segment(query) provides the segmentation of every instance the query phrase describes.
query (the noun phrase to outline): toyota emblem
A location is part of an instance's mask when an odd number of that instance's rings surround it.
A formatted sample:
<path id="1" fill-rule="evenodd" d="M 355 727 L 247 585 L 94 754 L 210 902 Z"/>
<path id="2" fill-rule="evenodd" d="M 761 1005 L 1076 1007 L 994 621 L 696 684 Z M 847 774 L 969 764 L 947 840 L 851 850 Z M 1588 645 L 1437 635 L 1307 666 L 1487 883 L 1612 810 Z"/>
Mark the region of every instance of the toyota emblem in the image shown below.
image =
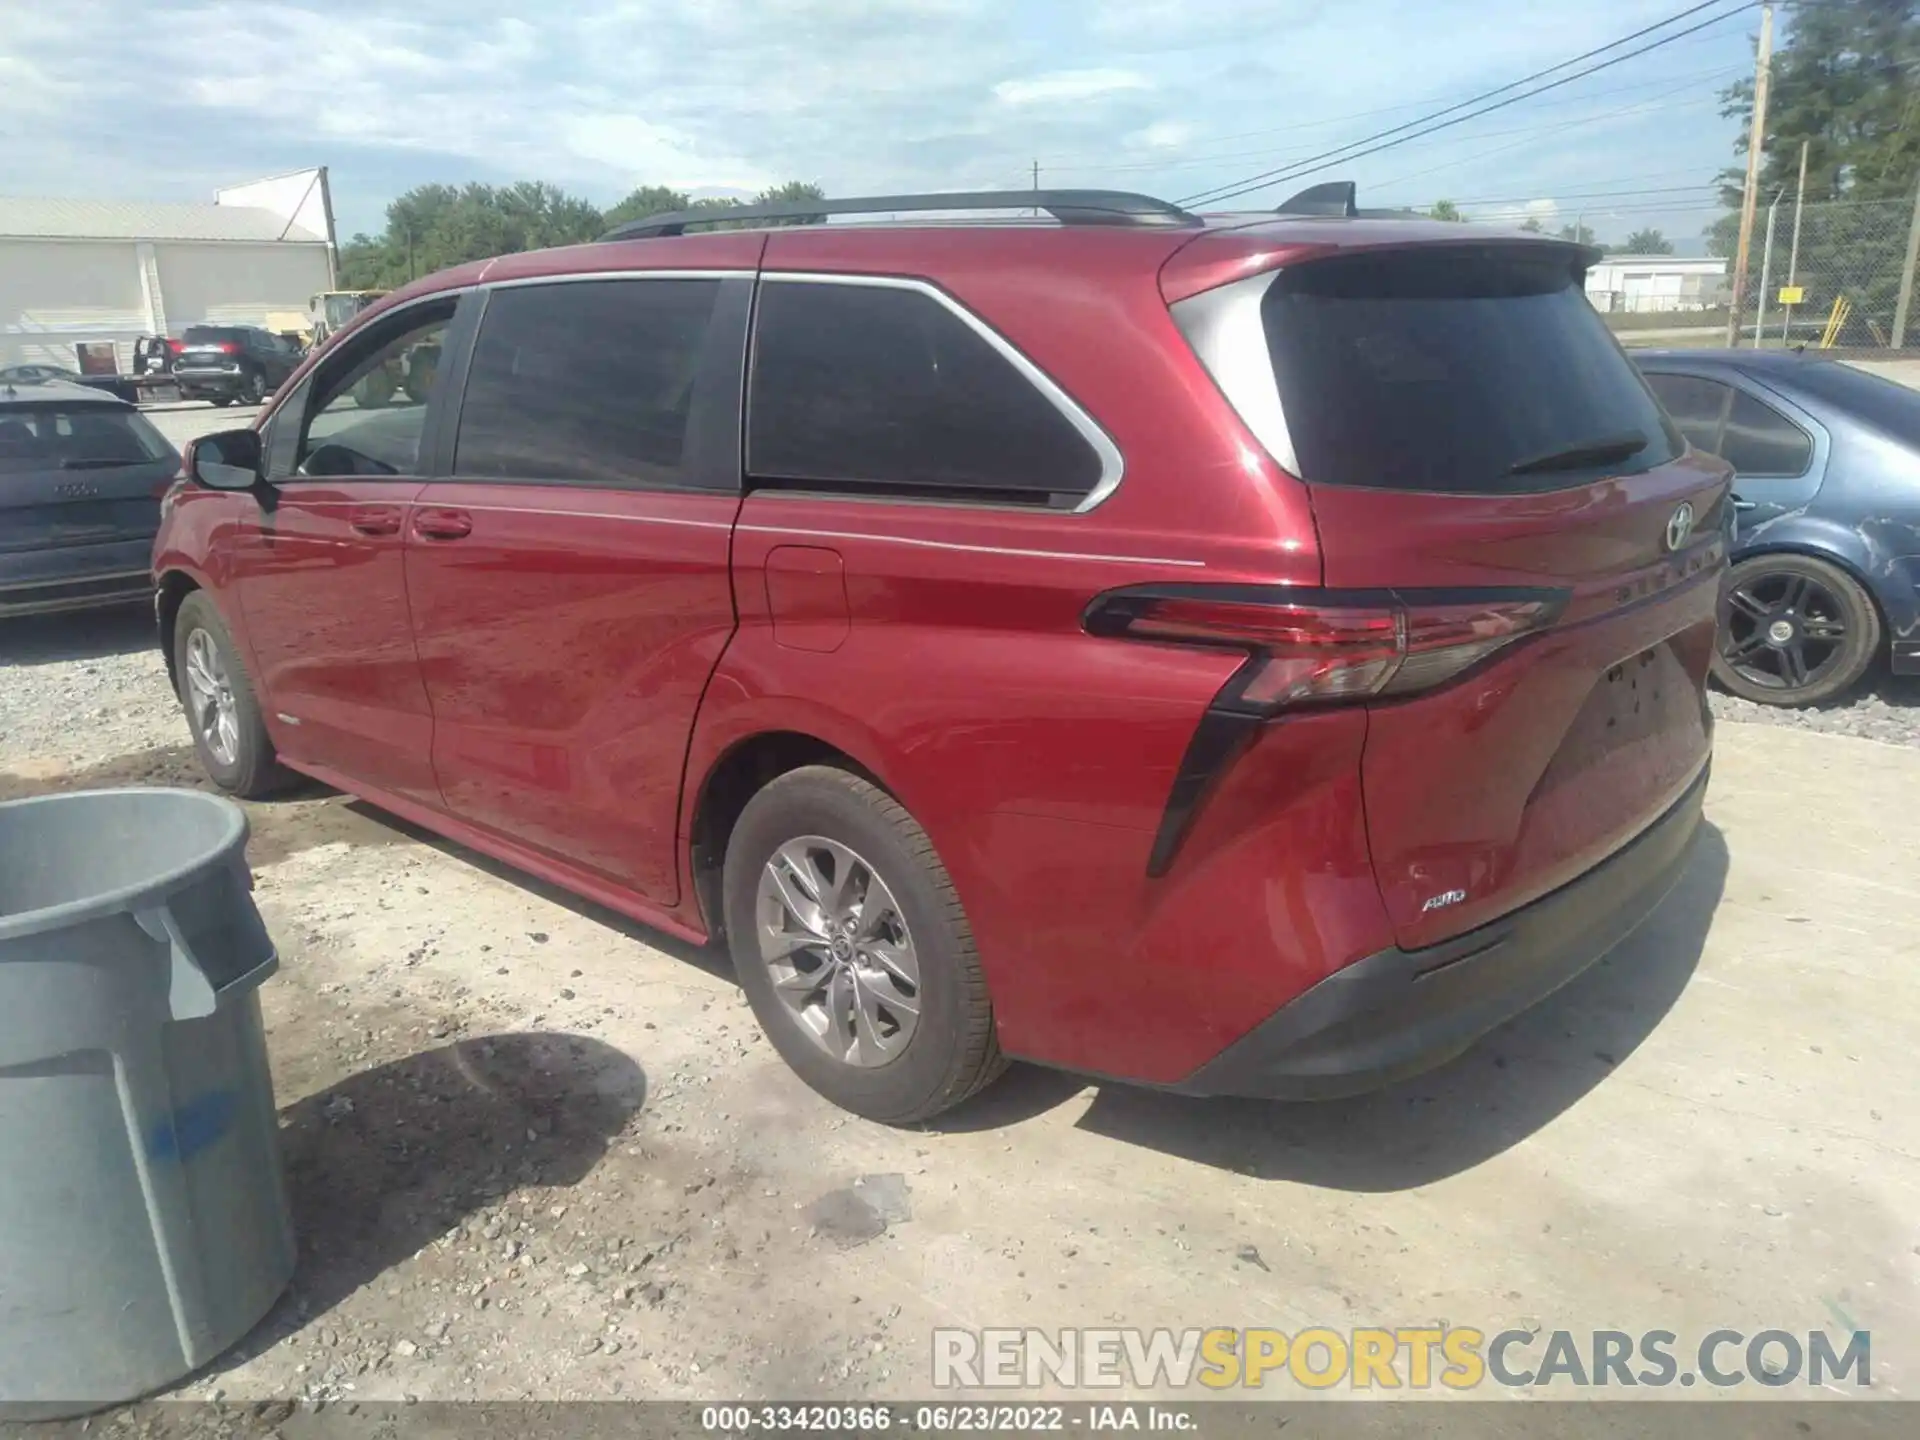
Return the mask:
<path id="1" fill-rule="evenodd" d="M 1690 503 L 1682 502 L 1673 512 L 1666 527 L 1665 538 L 1667 550 L 1677 552 L 1684 548 L 1692 534 L 1694 525 L 1694 512 Z"/>

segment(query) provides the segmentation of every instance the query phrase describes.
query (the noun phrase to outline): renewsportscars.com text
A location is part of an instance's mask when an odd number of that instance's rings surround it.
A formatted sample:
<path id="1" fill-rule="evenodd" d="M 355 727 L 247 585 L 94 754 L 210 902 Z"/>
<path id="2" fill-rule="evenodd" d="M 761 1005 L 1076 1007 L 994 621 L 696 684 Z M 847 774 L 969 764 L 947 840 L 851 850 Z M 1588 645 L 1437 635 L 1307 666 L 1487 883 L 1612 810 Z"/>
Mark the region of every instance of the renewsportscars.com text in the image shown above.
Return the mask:
<path id="1" fill-rule="evenodd" d="M 1868 1388 L 1871 1384 L 1871 1334 L 1718 1329 L 1686 1342 L 1673 1331 L 1484 1330 L 1469 1327 L 1420 1326 L 1389 1328 L 1230 1329 L 938 1329 L 932 1334 L 933 1383 L 936 1388 L 1187 1388 L 1222 1390 L 1288 1386 L 1366 1390 L 1474 1389 L 1490 1384 L 1506 1388 L 1784 1387 Z"/>

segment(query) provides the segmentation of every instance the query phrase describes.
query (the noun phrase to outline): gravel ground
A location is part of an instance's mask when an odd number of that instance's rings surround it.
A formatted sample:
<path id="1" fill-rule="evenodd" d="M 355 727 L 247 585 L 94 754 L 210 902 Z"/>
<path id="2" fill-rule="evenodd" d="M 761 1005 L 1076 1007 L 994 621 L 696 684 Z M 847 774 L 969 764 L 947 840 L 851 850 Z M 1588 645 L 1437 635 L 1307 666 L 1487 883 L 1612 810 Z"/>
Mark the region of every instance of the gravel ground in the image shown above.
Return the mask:
<path id="1" fill-rule="evenodd" d="M 1721 722 L 1760 724 L 1855 737 L 1906 746 L 1920 745 L 1920 676 L 1897 677 L 1882 672 L 1848 696 L 1820 707 L 1790 708 L 1761 705 L 1717 690 L 1710 695 L 1713 712 Z"/>

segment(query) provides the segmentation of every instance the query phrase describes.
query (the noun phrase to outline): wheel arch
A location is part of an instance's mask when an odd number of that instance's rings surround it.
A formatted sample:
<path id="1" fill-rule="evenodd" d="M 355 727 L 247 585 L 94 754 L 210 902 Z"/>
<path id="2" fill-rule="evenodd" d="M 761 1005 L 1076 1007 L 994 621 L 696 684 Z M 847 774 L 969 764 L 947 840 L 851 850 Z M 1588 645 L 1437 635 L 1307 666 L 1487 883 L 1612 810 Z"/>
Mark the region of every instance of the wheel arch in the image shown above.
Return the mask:
<path id="1" fill-rule="evenodd" d="M 693 795 L 685 851 L 691 871 L 692 894 L 709 935 L 719 942 L 725 929 L 720 879 L 728 841 L 746 804 L 772 780 L 803 766 L 822 764 L 845 769 L 893 793 L 874 768 L 844 748 L 803 729 L 767 729 L 741 736 L 728 745 L 705 770 Z"/>
<path id="2" fill-rule="evenodd" d="M 162 574 L 156 588 L 155 605 L 156 629 L 170 686 L 177 694 L 178 688 L 177 661 L 173 636 L 179 610 L 189 595 L 204 588 L 198 579 L 185 570 L 171 569 Z"/>
<path id="3" fill-rule="evenodd" d="M 1734 567 L 1756 559 L 1787 555 L 1823 561 L 1841 570 L 1861 587 L 1882 626 L 1882 650 L 1887 648 L 1905 618 L 1891 614 L 1882 593 L 1871 577 L 1875 562 L 1859 532 L 1840 526 L 1841 536 L 1828 535 L 1826 526 L 1813 532 L 1799 527 L 1775 529 L 1768 525 L 1756 532 L 1751 543 L 1739 547 L 1731 560 Z M 1850 535 L 1853 545 L 1843 542 Z"/>

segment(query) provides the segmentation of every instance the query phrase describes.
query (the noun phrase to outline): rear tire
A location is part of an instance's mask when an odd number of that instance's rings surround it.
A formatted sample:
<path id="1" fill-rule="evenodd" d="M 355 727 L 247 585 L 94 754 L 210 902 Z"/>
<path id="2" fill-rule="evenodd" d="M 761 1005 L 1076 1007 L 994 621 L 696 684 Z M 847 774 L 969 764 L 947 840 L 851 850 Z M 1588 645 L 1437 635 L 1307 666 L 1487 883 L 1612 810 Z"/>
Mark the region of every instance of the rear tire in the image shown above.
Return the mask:
<path id="1" fill-rule="evenodd" d="M 1816 705 L 1844 693 L 1859 681 L 1882 648 L 1883 627 L 1872 597 L 1848 572 L 1827 561 L 1799 554 L 1758 555 L 1734 565 L 1724 581 L 1712 674 L 1727 691 L 1753 702 L 1778 706 Z"/>
<path id="2" fill-rule="evenodd" d="M 204 592 L 196 591 L 183 601 L 175 619 L 173 642 L 178 691 L 202 768 L 219 788 L 240 798 L 259 799 L 285 788 L 295 777 L 277 761 L 277 752 L 265 728 L 252 681 L 214 604 Z"/>
<path id="3" fill-rule="evenodd" d="M 742 986 L 762 1028 L 785 1061 L 817 1092 L 844 1109 L 885 1124 L 907 1124 L 937 1115 L 972 1096 L 1004 1071 L 988 992 L 968 925 L 951 881 L 921 826 L 892 796 L 870 781 L 836 767 L 808 766 L 780 775 L 750 799 L 730 836 L 723 869 L 723 909 L 729 945 Z M 835 940 L 774 941 L 776 931 L 791 936 L 832 934 Z M 802 876 L 793 859 L 817 856 L 819 865 Z M 816 923 L 809 923 L 779 896 L 795 897 Z"/>
<path id="4" fill-rule="evenodd" d="M 225 395 L 214 395 L 207 397 L 211 404 L 217 408 L 225 408 L 233 404 L 233 397 Z"/>

